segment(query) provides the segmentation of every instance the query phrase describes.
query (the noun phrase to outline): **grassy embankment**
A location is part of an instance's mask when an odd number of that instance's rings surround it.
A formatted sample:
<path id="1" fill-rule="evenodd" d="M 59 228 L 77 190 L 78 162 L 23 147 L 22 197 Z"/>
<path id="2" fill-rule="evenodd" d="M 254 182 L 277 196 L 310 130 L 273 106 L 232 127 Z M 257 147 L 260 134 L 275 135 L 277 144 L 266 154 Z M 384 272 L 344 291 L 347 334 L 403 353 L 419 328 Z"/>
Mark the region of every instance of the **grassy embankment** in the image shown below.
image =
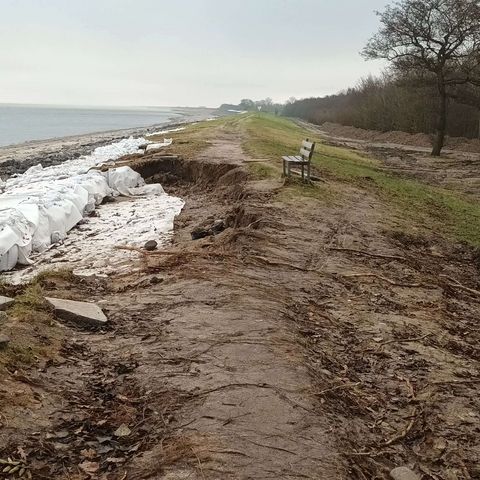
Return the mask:
<path id="1" fill-rule="evenodd" d="M 402 224 L 401 227 L 414 227 L 449 237 L 476 246 L 480 246 L 480 204 L 462 193 L 431 186 L 416 180 L 408 179 L 385 171 L 379 162 L 361 155 L 351 150 L 325 145 L 322 140 L 307 130 L 300 127 L 288 119 L 259 114 L 244 118 L 246 133 L 245 151 L 252 156 L 265 158 L 269 167 L 276 167 L 276 171 L 268 172 L 277 176 L 280 172 L 280 157 L 286 154 L 297 154 L 301 140 L 307 137 L 317 142 L 316 151 L 313 160 L 314 165 L 329 182 L 347 182 L 378 196 Z M 314 196 L 310 187 L 297 187 L 296 191 L 310 196 Z M 320 191 L 328 187 L 328 183 L 315 186 Z"/>
<path id="2" fill-rule="evenodd" d="M 243 115 L 223 118 L 208 122 L 202 122 L 187 126 L 185 130 L 171 134 L 175 142 L 169 150 L 183 156 L 192 157 L 208 147 L 218 132 L 242 134 L 244 151 L 252 158 L 259 160 L 248 164 L 249 171 L 257 178 L 278 178 L 281 174 L 281 156 L 287 154 L 298 154 L 300 142 L 306 137 L 317 142 L 313 163 L 327 183 L 317 182 L 312 186 L 295 183 L 287 185 L 281 194 L 281 198 L 289 198 L 299 196 L 310 197 L 319 201 L 328 202 L 334 199 L 341 201 L 341 189 L 337 183 L 348 183 L 378 196 L 386 208 L 399 224 L 400 228 L 414 228 L 439 234 L 480 247 L 480 204 L 474 200 L 461 193 L 427 185 L 419 181 L 405 178 L 385 171 L 379 161 L 368 158 L 348 149 L 325 145 L 319 137 L 288 119 L 265 114 L 250 113 Z"/>

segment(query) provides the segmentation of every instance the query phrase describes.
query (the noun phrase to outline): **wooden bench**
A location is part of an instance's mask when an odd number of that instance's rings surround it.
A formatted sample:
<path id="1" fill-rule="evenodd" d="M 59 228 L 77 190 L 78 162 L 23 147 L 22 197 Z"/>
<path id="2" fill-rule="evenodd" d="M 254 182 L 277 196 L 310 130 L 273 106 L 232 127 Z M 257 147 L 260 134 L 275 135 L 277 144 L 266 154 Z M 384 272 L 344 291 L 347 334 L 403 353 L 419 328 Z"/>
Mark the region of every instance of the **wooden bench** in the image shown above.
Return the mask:
<path id="1" fill-rule="evenodd" d="M 301 170 L 302 180 L 305 181 L 305 166 L 306 168 L 306 179 L 308 183 L 310 180 L 310 167 L 313 154 L 314 153 L 315 143 L 309 141 L 308 137 L 302 144 L 299 156 L 282 156 L 283 164 L 283 177 L 291 177 L 291 165 L 301 166 Z"/>

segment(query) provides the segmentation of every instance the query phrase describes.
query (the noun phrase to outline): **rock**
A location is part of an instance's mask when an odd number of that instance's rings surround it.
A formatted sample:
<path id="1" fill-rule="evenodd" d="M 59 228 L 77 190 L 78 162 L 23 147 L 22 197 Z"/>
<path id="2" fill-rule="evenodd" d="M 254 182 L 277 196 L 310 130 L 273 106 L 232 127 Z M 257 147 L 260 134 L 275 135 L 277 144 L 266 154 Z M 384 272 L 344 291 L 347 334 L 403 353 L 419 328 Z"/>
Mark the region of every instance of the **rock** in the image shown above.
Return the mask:
<path id="1" fill-rule="evenodd" d="M 196 227 L 193 231 L 192 229 L 191 236 L 192 240 L 197 240 L 209 236 L 210 234 L 209 230 L 202 227 Z"/>
<path id="2" fill-rule="evenodd" d="M 12 298 L 0 295 L 0 311 L 6 310 L 9 306 L 13 304 L 14 300 Z"/>
<path id="3" fill-rule="evenodd" d="M 226 228 L 223 220 L 215 220 L 211 228 L 212 233 L 215 234 L 221 233 Z"/>
<path id="4" fill-rule="evenodd" d="M 221 219 L 217 219 L 212 221 L 212 220 L 204 222 L 196 227 L 192 230 L 191 235 L 192 240 L 196 240 L 221 233 L 226 227 L 225 221 Z"/>
<path id="5" fill-rule="evenodd" d="M 410 469 L 410 468 L 402 466 L 404 467 L 398 467 L 392 470 L 391 469 L 390 476 L 391 476 L 393 480 L 420 480 L 420 477 L 416 474 Z"/>
<path id="6" fill-rule="evenodd" d="M 150 279 L 150 283 L 153 284 L 159 284 L 163 282 L 165 278 L 154 276 Z"/>
<path id="7" fill-rule="evenodd" d="M 120 437 L 125 437 L 130 435 L 131 434 L 131 430 L 130 429 L 126 424 L 121 424 L 114 433 L 115 436 Z"/>
<path id="8" fill-rule="evenodd" d="M 6 312 L 2 311 L 0 311 L 0 322 L 3 322 L 7 320 L 8 318 L 8 316 Z"/>
<path id="9" fill-rule="evenodd" d="M 153 240 L 148 240 L 144 245 L 144 249 L 148 251 L 152 251 L 156 250 L 158 245 L 157 241 Z"/>
<path id="10" fill-rule="evenodd" d="M 10 338 L 8 336 L 1 334 L 0 335 L 0 350 L 8 346 L 9 342 L 10 342 Z"/>
<path id="11" fill-rule="evenodd" d="M 107 324 L 108 320 L 101 309 L 96 304 L 69 300 L 46 297 L 46 300 L 54 307 L 56 315 L 63 320 L 70 321 L 80 326 L 95 327 L 105 326 Z"/>

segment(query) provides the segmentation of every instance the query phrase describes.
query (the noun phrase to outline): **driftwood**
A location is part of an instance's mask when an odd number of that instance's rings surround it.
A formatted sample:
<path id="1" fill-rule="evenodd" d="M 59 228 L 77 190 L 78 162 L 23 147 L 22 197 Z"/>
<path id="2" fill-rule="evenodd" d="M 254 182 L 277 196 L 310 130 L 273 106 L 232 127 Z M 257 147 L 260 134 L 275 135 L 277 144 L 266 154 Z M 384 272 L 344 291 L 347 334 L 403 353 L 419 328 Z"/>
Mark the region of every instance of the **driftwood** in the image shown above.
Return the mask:
<path id="1" fill-rule="evenodd" d="M 406 437 L 413 427 L 417 418 L 417 408 L 415 407 L 412 412 L 410 416 L 412 417 L 404 430 L 398 434 L 394 436 L 384 443 L 384 446 L 388 446 Z"/>
<path id="2" fill-rule="evenodd" d="M 419 337 L 406 338 L 402 339 L 394 339 L 382 342 L 381 341 L 381 346 L 394 343 L 406 343 L 420 341 L 432 335 L 432 333 L 429 333 Z"/>
<path id="3" fill-rule="evenodd" d="M 159 255 L 168 255 L 183 254 L 188 253 L 190 252 L 179 251 L 181 250 L 175 251 L 169 250 L 147 251 L 137 247 L 123 245 L 119 245 L 121 246 L 114 246 L 114 249 L 121 250 L 131 251 L 139 253 L 146 256 Z"/>
<path id="4" fill-rule="evenodd" d="M 378 274 L 372 273 L 354 273 L 350 274 L 342 274 L 342 276 L 348 278 L 368 277 L 372 277 L 386 282 L 394 286 L 404 287 L 411 288 L 420 288 L 422 287 L 434 289 L 436 287 L 432 285 L 428 285 L 421 283 L 405 283 L 397 282 L 382 276 Z"/>
<path id="5" fill-rule="evenodd" d="M 114 246 L 115 249 L 120 250 L 132 251 L 149 257 L 152 256 L 157 256 L 180 255 L 190 255 L 200 257 L 213 257 L 211 256 L 222 257 L 231 256 L 230 254 L 214 252 L 206 251 L 205 252 L 199 251 L 175 250 L 163 250 L 147 251 L 142 249 L 142 248 L 130 246 L 121 246 Z"/>
<path id="6" fill-rule="evenodd" d="M 441 274 L 440 277 L 447 279 L 450 283 L 447 284 L 453 288 L 457 288 L 464 291 L 471 293 L 475 295 L 480 296 L 480 291 L 475 289 L 470 288 L 462 284 L 457 280 L 447 275 Z"/>
<path id="7" fill-rule="evenodd" d="M 351 248 L 332 247 L 328 247 L 329 250 L 338 251 L 348 252 L 353 253 L 359 255 L 370 256 L 368 257 L 379 258 L 390 259 L 394 260 L 405 261 L 405 257 L 397 255 L 391 255 L 374 253 L 360 250 Z"/>

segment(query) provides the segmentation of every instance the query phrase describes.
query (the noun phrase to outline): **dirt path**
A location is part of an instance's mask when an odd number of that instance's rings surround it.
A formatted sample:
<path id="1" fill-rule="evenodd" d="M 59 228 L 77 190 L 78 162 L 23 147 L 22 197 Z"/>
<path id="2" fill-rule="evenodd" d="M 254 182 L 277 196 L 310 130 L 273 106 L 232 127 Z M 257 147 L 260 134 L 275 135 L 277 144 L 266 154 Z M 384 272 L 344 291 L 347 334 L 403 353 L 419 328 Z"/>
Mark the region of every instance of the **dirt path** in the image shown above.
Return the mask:
<path id="1" fill-rule="evenodd" d="M 167 189 L 186 198 L 186 207 L 178 219 L 172 255 L 143 255 L 138 261 L 143 273 L 119 276 L 112 281 L 91 278 L 81 282 L 54 278 L 43 286 L 49 293 L 99 301 L 113 322 L 110 330 L 101 332 L 69 331 L 60 357 L 15 379 L 26 393 L 22 400 L 23 418 L 15 414 L 15 405 L 3 409 L 4 427 L 0 436 L 0 457 L 25 458 L 36 479 L 144 479 L 387 479 L 390 468 L 407 464 L 430 479 L 475 479 L 480 458 L 477 442 L 479 418 L 478 373 L 478 256 L 466 247 L 404 233 L 391 233 L 397 214 L 365 191 L 341 183 L 328 185 L 337 195 L 321 202 L 275 180 L 252 181 L 245 173 L 241 131 L 218 130 L 209 147 L 196 160 L 168 163 Z M 191 241 L 190 233 L 199 225 L 212 226 L 220 219 L 227 228 L 217 235 Z M 166 168 L 154 154 L 137 169 Z M 124 437 L 114 433 L 124 423 L 129 431 Z"/>
<path id="2" fill-rule="evenodd" d="M 169 388 L 187 393 L 192 398 L 178 413 L 178 424 L 187 426 L 178 428 L 176 435 L 188 439 L 196 445 L 198 464 L 173 468 L 169 473 L 157 478 L 233 478 L 316 478 L 320 468 L 325 478 L 339 477 L 341 467 L 328 433 L 329 424 L 314 412 L 315 399 L 310 396 L 311 383 L 291 329 L 286 323 L 284 314 L 291 295 L 289 272 L 280 274 L 272 282 L 271 271 L 249 262 L 248 258 L 254 255 L 255 231 L 248 226 L 238 239 L 219 236 L 212 246 L 219 242 L 228 251 L 237 249 L 237 243 L 245 236 L 246 245 L 241 246 L 241 258 L 218 262 L 197 259 L 182 268 L 179 278 L 170 284 L 159 287 L 157 296 L 155 290 L 149 289 L 147 295 L 163 325 L 168 325 L 159 357 L 177 357 L 180 361 L 168 374 Z M 240 146 L 241 135 L 221 132 L 200 160 L 239 165 L 245 158 Z M 274 206 L 260 203 L 269 196 L 262 191 L 260 199 L 254 190 L 246 188 L 249 196 L 248 211 L 240 210 L 239 222 L 267 226 L 275 213 Z M 195 206 L 184 210 L 183 219 L 199 220 L 198 203 L 193 201 Z M 156 457 L 157 446 L 134 463 L 139 472 L 143 472 L 145 459 Z M 112 301 L 116 306 L 132 302 L 118 296 Z M 158 354 L 154 353 L 151 359 L 153 366 L 158 362 Z M 210 207 L 203 215 L 209 216 L 213 213 Z M 159 383 L 153 377 L 152 384 Z M 137 295 L 134 304 L 140 301 Z"/>

